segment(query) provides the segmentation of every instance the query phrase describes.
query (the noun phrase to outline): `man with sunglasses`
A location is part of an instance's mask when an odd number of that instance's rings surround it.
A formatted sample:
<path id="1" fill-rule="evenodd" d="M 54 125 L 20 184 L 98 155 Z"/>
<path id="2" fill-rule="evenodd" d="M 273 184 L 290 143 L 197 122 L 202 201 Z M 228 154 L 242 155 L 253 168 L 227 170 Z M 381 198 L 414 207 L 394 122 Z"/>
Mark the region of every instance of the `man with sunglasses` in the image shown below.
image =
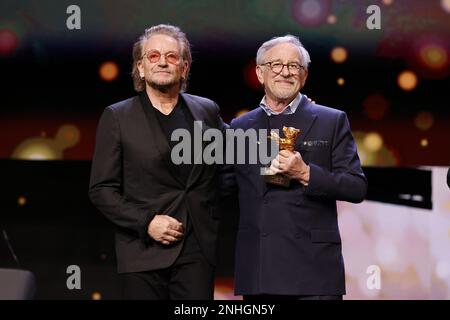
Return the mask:
<path id="1" fill-rule="evenodd" d="M 256 74 L 265 91 L 265 95 L 258 107 L 231 122 L 231 129 L 278 129 L 281 135 L 283 125 L 301 130 L 293 151 L 283 150 L 271 161 L 269 172 L 290 178 L 289 185 L 279 185 L 267 182 L 261 175 L 263 165 L 239 164 L 234 165 L 239 194 L 240 218 L 236 244 L 235 293 L 249 300 L 268 299 L 341 299 L 345 291 L 344 265 L 341 250 L 341 241 L 337 220 L 336 200 L 360 203 L 366 195 L 367 182 L 360 165 L 355 142 L 352 136 L 346 114 L 341 111 L 316 104 L 300 93 L 308 76 L 309 53 L 295 36 L 288 35 L 268 40 L 258 49 Z"/>
<path id="2" fill-rule="evenodd" d="M 133 68 L 132 73 L 135 89 L 139 95 L 112 105 L 104 110 L 98 125 L 95 152 L 93 159 L 89 194 L 92 202 L 116 227 L 116 252 L 124 299 L 213 299 L 214 271 L 217 252 L 216 248 L 219 220 L 218 213 L 215 208 L 218 168 L 214 165 L 198 164 L 194 161 L 176 166 L 171 159 L 171 151 L 176 142 L 171 140 L 172 132 L 176 129 L 186 129 L 193 137 L 194 127 L 200 120 L 203 128 L 215 128 L 223 131 L 226 126 L 219 115 L 219 108 L 216 103 L 208 99 L 184 93 L 191 63 L 190 45 L 184 33 L 177 27 L 169 25 L 159 25 L 148 28 L 135 44 L 133 50 Z M 191 161 L 196 155 L 191 147 Z"/>

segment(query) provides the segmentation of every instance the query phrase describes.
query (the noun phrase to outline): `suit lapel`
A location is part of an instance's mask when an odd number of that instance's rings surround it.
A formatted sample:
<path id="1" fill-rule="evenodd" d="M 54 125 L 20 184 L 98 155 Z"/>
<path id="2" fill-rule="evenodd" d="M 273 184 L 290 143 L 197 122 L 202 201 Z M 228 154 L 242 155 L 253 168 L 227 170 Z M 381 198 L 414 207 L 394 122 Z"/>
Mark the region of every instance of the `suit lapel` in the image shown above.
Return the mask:
<path id="1" fill-rule="evenodd" d="M 303 95 L 294 115 L 294 118 L 292 122 L 294 127 L 301 130 L 300 134 L 297 140 L 295 149 L 298 151 L 303 142 L 307 136 L 317 116 L 311 108 L 311 104 L 305 95 Z"/>
<path id="2" fill-rule="evenodd" d="M 149 124 L 150 135 L 150 139 L 155 145 L 157 150 L 160 154 L 168 170 L 177 182 L 184 186 L 184 182 L 180 178 L 173 169 L 170 163 L 171 159 L 166 155 L 170 155 L 170 147 L 168 143 L 167 139 L 154 113 L 155 111 L 145 91 L 139 95 L 142 108 Z"/>
<path id="3" fill-rule="evenodd" d="M 256 112 L 253 117 L 248 120 L 249 124 L 248 128 L 245 129 L 247 129 L 251 128 L 257 130 L 257 134 L 259 129 L 268 129 L 268 121 L 267 116 L 263 109 L 259 107 L 258 107 Z M 264 195 L 267 191 L 267 186 L 263 176 L 261 175 L 259 170 L 263 167 L 259 167 L 261 168 L 258 168 L 258 173 L 257 173 L 261 180 L 261 191 Z M 268 136 L 269 135 L 269 133 L 265 139 L 269 140 Z M 258 136 L 258 138 L 262 139 L 263 138 Z M 272 142 L 268 141 L 268 144 Z M 259 150 L 258 153 L 259 155 Z M 259 159 L 258 162 L 259 164 Z"/>
<path id="4" fill-rule="evenodd" d="M 192 169 L 189 176 L 187 183 L 187 188 L 191 187 L 200 177 L 202 173 L 204 168 L 203 161 L 203 151 L 205 144 L 202 137 L 205 130 L 209 129 L 204 120 L 206 116 L 204 109 L 198 101 L 194 99 L 189 95 L 181 93 L 181 96 L 192 115 L 195 121 L 200 121 L 201 121 L 202 125 L 201 129 L 201 149 L 197 155 L 194 154 L 193 165 Z M 198 126 L 198 122 L 194 123 L 194 130 L 200 130 Z M 193 139 L 198 137 L 194 135 Z"/>

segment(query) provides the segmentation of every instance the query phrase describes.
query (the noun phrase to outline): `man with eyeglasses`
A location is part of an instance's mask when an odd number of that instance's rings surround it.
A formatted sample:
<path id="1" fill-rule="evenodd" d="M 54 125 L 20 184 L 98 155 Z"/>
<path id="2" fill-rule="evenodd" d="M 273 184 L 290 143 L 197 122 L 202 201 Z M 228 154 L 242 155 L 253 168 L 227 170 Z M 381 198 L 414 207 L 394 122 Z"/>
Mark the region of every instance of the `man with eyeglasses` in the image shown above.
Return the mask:
<path id="1" fill-rule="evenodd" d="M 340 300 L 345 293 L 345 278 L 340 236 L 337 220 L 336 200 L 358 203 L 364 200 L 367 187 L 367 181 L 361 169 L 356 147 L 346 114 L 342 111 L 315 104 L 300 92 L 304 85 L 308 75 L 309 54 L 298 39 L 291 35 L 271 39 L 263 44 L 257 52 L 257 76 L 265 91 L 265 95 L 257 108 L 231 122 L 231 129 L 278 129 L 281 133 L 283 126 L 298 128 L 300 132 L 293 152 L 282 149 L 270 164 L 270 171 L 275 174 L 281 174 L 291 179 L 288 187 L 267 183 L 261 174 L 263 165 L 240 164 L 233 165 L 239 191 L 240 218 L 236 246 L 235 277 L 235 293 L 247 300 L 272 299 L 333 299 Z"/>
<path id="2" fill-rule="evenodd" d="M 177 27 L 169 25 L 159 25 L 148 28 L 135 44 L 133 50 L 133 66 L 132 75 L 137 96 L 114 104 L 105 109 L 98 124 L 95 151 L 93 159 L 89 194 L 92 202 L 116 227 L 116 254 L 124 299 L 213 299 L 214 273 L 217 251 L 216 247 L 219 221 L 218 211 L 215 210 L 218 168 L 214 165 L 186 163 L 176 166 L 171 159 L 171 151 L 176 142 L 170 140 L 174 129 L 186 129 L 193 137 L 194 121 L 201 121 L 204 128 L 215 128 L 223 131 L 226 127 L 219 114 L 219 108 L 215 102 L 205 98 L 184 93 L 192 59 L 188 40 L 183 32 Z M 191 160 L 197 155 L 191 147 Z"/>

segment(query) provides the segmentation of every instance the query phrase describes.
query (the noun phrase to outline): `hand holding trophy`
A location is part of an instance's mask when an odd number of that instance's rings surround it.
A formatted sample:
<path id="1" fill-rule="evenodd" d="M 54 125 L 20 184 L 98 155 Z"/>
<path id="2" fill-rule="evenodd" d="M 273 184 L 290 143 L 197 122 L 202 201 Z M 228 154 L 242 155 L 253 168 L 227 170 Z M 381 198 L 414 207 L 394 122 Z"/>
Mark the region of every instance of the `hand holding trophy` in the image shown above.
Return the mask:
<path id="1" fill-rule="evenodd" d="M 281 138 L 275 131 L 271 131 L 270 139 L 276 141 L 279 146 L 280 150 L 288 150 L 294 153 L 296 140 L 300 133 L 300 129 L 297 129 L 293 127 L 289 127 L 283 126 L 283 130 L 284 138 Z M 287 176 L 283 174 L 279 173 L 275 173 L 268 167 L 265 172 L 264 179 L 267 183 L 275 184 L 276 185 L 285 187 L 289 187 L 291 179 Z"/>

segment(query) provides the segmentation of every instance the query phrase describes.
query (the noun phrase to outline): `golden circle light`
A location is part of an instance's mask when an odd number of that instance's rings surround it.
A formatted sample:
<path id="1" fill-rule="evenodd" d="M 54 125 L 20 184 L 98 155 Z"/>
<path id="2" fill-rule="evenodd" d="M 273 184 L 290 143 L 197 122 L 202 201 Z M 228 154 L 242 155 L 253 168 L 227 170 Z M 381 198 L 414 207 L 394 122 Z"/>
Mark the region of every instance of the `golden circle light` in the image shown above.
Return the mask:
<path id="1" fill-rule="evenodd" d="M 422 139 L 421 139 L 420 144 L 422 147 L 426 147 L 430 144 L 429 143 L 428 139 L 424 139 L 426 138 Z"/>
<path id="2" fill-rule="evenodd" d="M 102 64 L 99 68 L 99 75 L 102 80 L 109 82 L 114 81 L 118 76 L 119 72 L 119 68 L 117 64 L 116 63 L 111 61 L 107 61 Z"/>
<path id="3" fill-rule="evenodd" d="M 19 196 L 17 200 L 17 202 L 19 206 L 23 206 L 25 205 L 27 201 L 26 197 L 23 196 Z"/>
<path id="4" fill-rule="evenodd" d="M 407 70 L 405 70 L 398 75 L 397 82 L 399 86 L 402 90 L 409 91 L 415 89 L 418 83 L 418 79 L 415 73 L 411 71 Z"/>
<path id="5" fill-rule="evenodd" d="M 94 300 L 101 300 L 102 298 L 101 294 L 98 292 L 93 292 L 91 297 L 93 301 Z"/>
<path id="6" fill-rule="evenodd" d="M 376 132 L 369 132 L 364 138 L 363 143 L 366 148 L 370 151 L 372 152 L 376 152 L 378 151 L 382 148 L 383 144 L 383 140 L 381 136 L 381 135 Z"/>
<path id="7" fill-rule="evenodd" d="M 332 49 L 331 54 L 331 59 L 336 63 L 342 63 L 346 61 L 348 55 L 347 50 L 343 47 L 336 47 Z"/>

